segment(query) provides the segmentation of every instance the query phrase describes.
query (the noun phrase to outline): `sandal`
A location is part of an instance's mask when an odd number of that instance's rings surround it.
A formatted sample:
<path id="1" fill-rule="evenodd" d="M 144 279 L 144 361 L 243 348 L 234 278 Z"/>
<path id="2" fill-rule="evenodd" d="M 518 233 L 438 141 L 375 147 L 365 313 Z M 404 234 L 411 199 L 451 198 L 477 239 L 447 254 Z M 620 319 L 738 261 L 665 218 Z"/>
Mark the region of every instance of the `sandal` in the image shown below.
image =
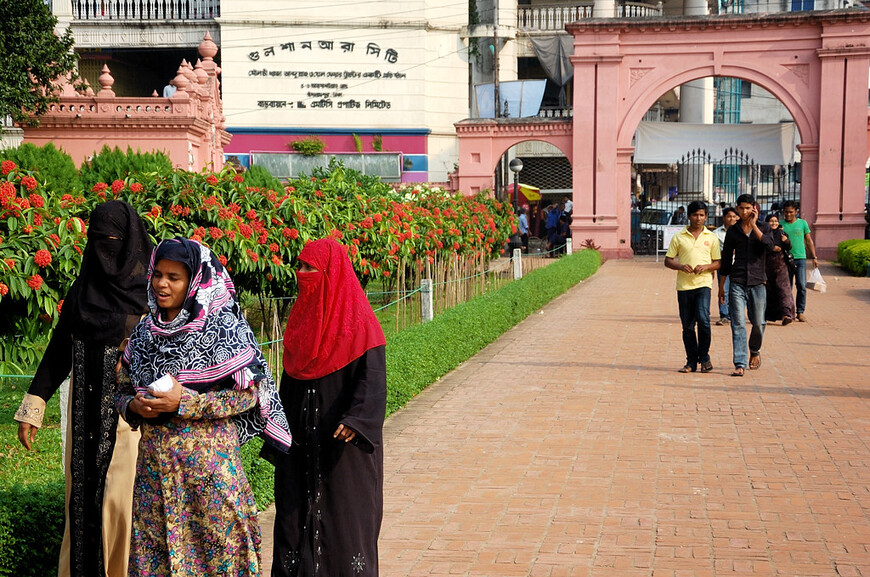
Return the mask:
<path id="1" fill-rule="evenodd" d="M 703 362 L 701 363 L 700 372 L 703 373 L 708 373 L 712 371 L 714 367 L 713 366 L 711 361 L 706 361 L 708 362 Z"/>
<path id="2" fill-rule="evenodd" d="M 759 354 L 751 355 L 749 362 L 749 370 L 756 370 L 760 367 L 762 363 L 760 353 Z"/>
<path id="3" fill-rule="evenodd" d="M 692 373 L 696 371 L 696 366 L 687 363 L 687 364 L 677 371 L 680 373 L 688 373 L 692 372 Z"/>
<path id="4" fill-rule="evenodd" d="M 744 375 L 744 368 L 742 367 L 736 367 L 731 374 L 732 377 L 743 377 Z"/>

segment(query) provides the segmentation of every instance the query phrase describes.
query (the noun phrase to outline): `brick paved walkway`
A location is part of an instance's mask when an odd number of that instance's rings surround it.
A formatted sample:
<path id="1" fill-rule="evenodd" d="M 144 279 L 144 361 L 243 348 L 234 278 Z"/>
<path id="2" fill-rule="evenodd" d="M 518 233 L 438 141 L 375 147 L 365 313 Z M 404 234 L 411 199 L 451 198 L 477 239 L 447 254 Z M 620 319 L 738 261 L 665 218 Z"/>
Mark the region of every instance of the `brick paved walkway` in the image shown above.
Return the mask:
<path id="1" fill-rule="evenodd" d="M 381 576 L 723 576 L 870 576 L 870 279 L 844 276 L 834 267 L 822 266 L 829 288 L 826 295 L 809 294 L 808 323 L 767 326 L 761 369 L 731 379 L 730 328 L 713 326 L 713 374 L 677 374 L 684 361 L 674 286 L 675 273 L 650 260 L 608 261 L 595 276 L 557 299 L 415 399 L 386 422 L 385 515 L 380 544 Z"/>

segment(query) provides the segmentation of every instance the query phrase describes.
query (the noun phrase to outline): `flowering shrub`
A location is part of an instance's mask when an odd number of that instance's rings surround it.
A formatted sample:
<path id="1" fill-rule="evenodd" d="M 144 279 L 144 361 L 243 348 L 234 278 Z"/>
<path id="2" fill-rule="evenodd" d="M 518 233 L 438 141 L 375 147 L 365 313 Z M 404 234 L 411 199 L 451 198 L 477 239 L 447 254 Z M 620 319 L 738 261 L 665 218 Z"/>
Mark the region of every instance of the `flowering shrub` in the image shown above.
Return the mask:
<path id="1" fill-rule="evenodd" d="M 484 197 L 452 196 L 438 189 L 421 186 L 397 189 L 335 163 L 308 178 L 292 181 L 281 191 L 247 186 L 245 178 L 228 168 L 221 172 L 192 173 L 179 170 L 136 173 L 108 182 L 96 182 L 85 192 L 43 191 L 37 176 L 3 164 L 0 171 L 9 170 L 0 180 L 0 260 L 0 310 L 9 322 L 0 323 L 0 364 L 13 362 L 18 368 L 31 365 L 37 355 L 20 353 L 22 339 L 31 344 L 47 333 L 58 314 L 58 303 L 71 284 L 80 265 L 86 230 L 84 220 L 97 204 L 118 198 L 137 208 L 154 240 L 180 235 L 203 242 L 225 263 L 239 289 L 259 296 L 292 296 L 296 291 L 294 267 L 297 256 L 307 241 L 328 236 L 347 246 L 355 269 L 363 285 L 372 277 L 394 282 L 400 267 L 422 267 L 448 261 L 453 254 L 483 257 L 497 256 L 516 224 L 509 205 Z"/>
<path id="2" fill-rule="evenodd" d="M 79 216 L 82 212 L 83 197 L 78 203 L 69 195 L 59 197 L 44 189 L 37 176 L 30 172 L 20 170 L 14 162 L 6 160 L 0 166 L 0 371 L 20 371 L 34 363 L 42 352 L 39 344 L 49 332 L 56 317 L 58 304 L 74 279 L 80 267 L 82 250 L 85 243 L 85 225 Z"/>

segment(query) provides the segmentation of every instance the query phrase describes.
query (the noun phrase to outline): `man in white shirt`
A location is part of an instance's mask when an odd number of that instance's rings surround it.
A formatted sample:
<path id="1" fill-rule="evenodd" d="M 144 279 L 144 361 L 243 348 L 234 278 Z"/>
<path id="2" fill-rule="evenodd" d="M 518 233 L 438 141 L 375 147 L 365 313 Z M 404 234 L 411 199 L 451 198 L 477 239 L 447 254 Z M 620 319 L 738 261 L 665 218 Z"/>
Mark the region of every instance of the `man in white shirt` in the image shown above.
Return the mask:
<path id="1" fill-rule="evenodd" d="M 563 201 L 564 207 L 563 212 L 570 215 L 572 213 L 573 207 L 573 203 L 570 197 L 566 195 L 565 197 L 564 195 Z"/>

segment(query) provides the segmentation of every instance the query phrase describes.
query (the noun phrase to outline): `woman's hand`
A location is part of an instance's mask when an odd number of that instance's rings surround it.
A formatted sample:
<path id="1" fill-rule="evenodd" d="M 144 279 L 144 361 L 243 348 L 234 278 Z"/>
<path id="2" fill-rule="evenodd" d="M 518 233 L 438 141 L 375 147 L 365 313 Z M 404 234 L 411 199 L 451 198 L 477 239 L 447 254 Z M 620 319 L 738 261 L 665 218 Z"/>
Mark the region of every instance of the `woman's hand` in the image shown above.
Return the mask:
<path id="1" fill-rule="evenodd" d="M 130 408 L 135 412 L 146 418 L 152 418 L 163 412 L 173 413 L 177 411 L 180 404 L 182 387 L 175 377 L 170 375 L 173 383 L 173 387 L 170 391 L 164 392 L 156 392 L 152 393 L 153 398 L 147 398 L 140 393 L 134 399 L 130 404 Z"/>
<path id="2" fill-rule="evenodd" d="M 780 252 L 783 250 L 780 247 L 775 245 L 773 249 L 773 252 Z"/>
<path id="3" fill-rule="evenodd" d="M 351 429 L 343 424 L 339 424 L 333 436 L 335 438 L 340 441 L 349 442 L 353 440 L 356 436 L 356 432 Z"/>
<path id="4" fill-rule="evenodd" d="M 28 423 L 23 422 L 19 422 L 18 435 L 19 440 L 24 447 L 28 450 L 30 450 L 35 438 L 38 428 Z"/>

